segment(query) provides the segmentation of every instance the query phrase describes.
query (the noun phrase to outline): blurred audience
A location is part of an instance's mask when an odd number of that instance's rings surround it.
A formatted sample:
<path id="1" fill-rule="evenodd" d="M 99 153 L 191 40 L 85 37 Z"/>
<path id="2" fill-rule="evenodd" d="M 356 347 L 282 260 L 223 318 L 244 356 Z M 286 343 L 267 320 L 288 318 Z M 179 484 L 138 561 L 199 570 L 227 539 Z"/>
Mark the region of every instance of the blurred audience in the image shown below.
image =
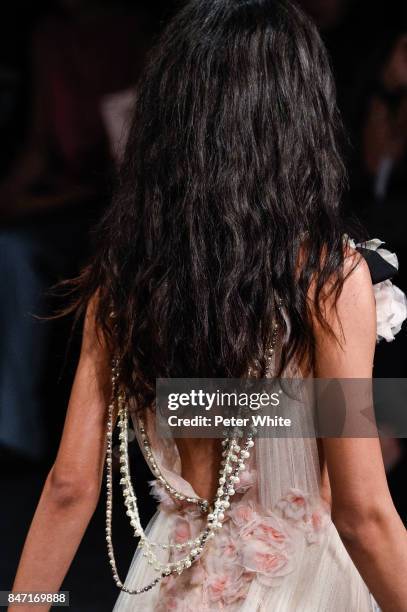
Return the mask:
<path id="1" fill-rule="evenodd" d="M 344 19 L 351 0 L 301 0 L 300 3 L 307 12 L 312 16 L 319 27 L 323 31 L 337 26 Z"/>
<path id="2" fill-rule="evenodd" d="M 31 48 L 32 101 L 29 126 L 24 146 L 0 186 L 0 273 L 2 277 L 0 301 L 1 340 L 0 351 L 0 445 L 31 458 L 41 458 L 46 450 L 44 411 L 47 354 L 52 326 L 35 318 L 32 314 L 47 315 L 44 292 L 50 285 L 64 277 L 74 275 L 86 256 L 89 244 L 89 228 L 97 219 L 108 198 L 112 173 L 111 169 L 112 155 L 101 109 L 105 96 L 134 86 L 142 64 L 148 40 L 142 13 L 127 10 L 119 1 L 60 0 L 58 11 L 41 21 L 33 34 Z"/>
<path id="3" fill-rule="evenodd" d="M 406 173 L 407 151 L 407 28 L 405 32 L 395 34 L 382 44 L 382 53 L 377 59 L 370 80 L 362 109 L 362 116 L 358 118 L 359 128 L 359 150 L 361 166 L 360 170 L 362 180 L 366 181 L 362 187 L 368 195 L 377 200 L 383 200 L 390 197 L 405 197 L 407 193 L 407 177 Z"/>

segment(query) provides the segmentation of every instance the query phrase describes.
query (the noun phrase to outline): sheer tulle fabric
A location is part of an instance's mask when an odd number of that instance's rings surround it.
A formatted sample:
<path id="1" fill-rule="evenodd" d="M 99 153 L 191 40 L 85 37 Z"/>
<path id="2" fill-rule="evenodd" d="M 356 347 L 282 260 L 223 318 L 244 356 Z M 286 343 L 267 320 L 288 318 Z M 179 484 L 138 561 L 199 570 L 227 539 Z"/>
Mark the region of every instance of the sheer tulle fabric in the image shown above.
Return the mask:
<path id="1" fill-rule="evenodd" d="M 120 593 L 114 612 L 128 612 L 137 610 L 162 612 L 213 611 L 221 610 L 253 612 L 258 610 L 284 612 L 331 612 L 347 610 L 366 612 L 374 609 L 369 592 L 348 555 L 330 519 L 329 510 L 319 495 L 320 478 L 317 440 L 296 438 L 282 439 L 258 438 L 245 475 L 242 479 L 220 534 L 211 541 L 201 560 L 181 575 L 164 580 L 159 586 L 145 594 L 137 596 Z M 174 502 L 153 482 L 153 492 L 159 501 L 159 509 L 149 524 L 148 533 L 152 541 L 181 543 L 197 534 L 202 524 L 200 513 L 193 507 Z M 170 440 L 161 440 L 155 435 L 154 416 L 151 412 L 146 420 L 156 459 L 169 482 L 184 494 L 193 495 L 193 489 L 180 475 L 180 460 L 176 445 Z M 149 583 L 157 575 L 137 549 L 126 579 L 126 585 L 131 588 Z M 161 558 L 164 562 L 184 552 L 161 550 Z"/>
<path id="2" fill-rule="evenodd" d="M 377 610 L 375 603 L 340 539 L 330 517 L 330 510 L 320 496 L 320 467 L 316 438 L 258 438 L 245 473 L 242 477 L 220 533 L 209 544 L 199 561 L 179 576 L 171 576 L 143 595 L 120 594 L 113 612 L 155 611 L 194 612 L 212 611 L 243 612 L 367 612 Z M 202 517 L 196 507 L 172 501 L 153 480 L 153 493 L 159 502 L 158 510 L 148 526 L 150 540 L 163 543 L 181 543 L 197 535 L 202 524 Z M 154 454 L 163 474 L 171 484 L 186 495 L 195 496 L 192 486 L 181 477 L 181 463 L 176 444 L 171 440 L 156 436 L 154 413 L 148 410 L 146 422 Z M 136 550 L 125 584 L 132 589 L 150 583 L 157 574 L 147 563 L 140 550 Z M 392 305 L 383 293 L 377 301 L 378 321 L 392 320 Z M 184 555 L 183 551 L 160 550 L 161 560 L 165 562 Z M 309 425 L 299 418 L 297 426 L 309 430 Z M 392 300 L 396 292 L 386 288 L 387 293 Z M 397 328 L 403 318 L 397 309 Z M 297 373 L 291 370 L 284 375 L 291 378 Z M 136 418 L 134 425 L 140 444 Z"/>

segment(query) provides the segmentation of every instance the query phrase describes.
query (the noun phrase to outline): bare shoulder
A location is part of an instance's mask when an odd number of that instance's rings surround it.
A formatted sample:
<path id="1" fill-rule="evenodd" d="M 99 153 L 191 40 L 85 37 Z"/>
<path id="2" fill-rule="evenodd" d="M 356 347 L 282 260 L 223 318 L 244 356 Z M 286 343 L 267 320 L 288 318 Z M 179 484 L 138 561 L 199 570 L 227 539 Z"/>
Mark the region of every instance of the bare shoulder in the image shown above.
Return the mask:
<path id="1" fill-rule="evenodd" d="M 350 247 L 345 250 L 344 257 L 344 274 L 350 283 L 354 282 L 363 283 L 365 288 L 372 288 L 372 283 L 369 268 L 363 256 L 356 250 Z"/>
<path id="2" fill-rule="evenodd" d="M 320 377 L 358 377 L 363 378 L 371 376 L 376 342 L 376 308 L 372 282 L 369 269 L 363 257 L 356 251 L 349 249 L 345 254 L 342 289 L 337 299 L 332 294 L 324 304 L 323 313 L 328 327 L 323 326 L 318 320 L 314 320 L 314 327 L 316 347 L 316 369 Z"/>
<path id="3" fill-rule="evenodd" d="M 364 258 L 356 251 L 352 249 L 347 249 L 344 261 L 344 281 L 342 290 L 337 303 L 338 315 L 342 317 L 349 317 L 355 321 L 364 321 L 364 327 L 376 322 L 375 297 L 369 268 Z"/>

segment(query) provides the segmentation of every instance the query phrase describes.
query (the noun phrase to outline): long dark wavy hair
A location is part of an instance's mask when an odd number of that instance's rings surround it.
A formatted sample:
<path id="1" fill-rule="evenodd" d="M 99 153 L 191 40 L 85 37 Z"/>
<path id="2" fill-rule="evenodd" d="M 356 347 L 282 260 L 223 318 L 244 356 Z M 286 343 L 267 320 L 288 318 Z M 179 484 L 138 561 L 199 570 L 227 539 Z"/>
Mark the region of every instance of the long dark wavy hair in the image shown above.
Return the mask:
<path id="1" fill-rule="evenodd" d="M 343 229 L 339 207 L 346 174 L 338 149 L 341 128 L 329 62 L 317 30 L 307 17 L 289 0 L 191 0 L 183 5 L 164 31 L 150 58 L 139 84 L 131 130 L 114 200 L 98 228 L 98 244 L 95 256 L 78 280 L 82 307 L 97 292 L 97 323 L 121 361 L 121 380 L 127 391 L 136 396 L 143 407 L 154 397 L 155 377 L 242 377 L 251 363 L 261 364 L 276 318 L 283 330 L 282 363 L 304 358 L 311 367 L 316 352 L 309 296 L 311 284 L 316 290 L 316 310 L 322 324 L 327 285 L 338 295 L 343 284 Z M 287 317 L 275 306 L 278 297 Z"/>

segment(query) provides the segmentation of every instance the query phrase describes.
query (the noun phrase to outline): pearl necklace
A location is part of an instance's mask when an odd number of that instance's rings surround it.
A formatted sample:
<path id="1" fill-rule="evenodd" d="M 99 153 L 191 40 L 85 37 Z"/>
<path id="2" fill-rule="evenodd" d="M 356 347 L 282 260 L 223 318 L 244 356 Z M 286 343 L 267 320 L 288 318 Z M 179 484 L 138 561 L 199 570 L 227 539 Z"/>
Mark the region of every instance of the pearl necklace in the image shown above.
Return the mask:
<path id="1" fill-rule="evenodd" d="M 235 493 L 234 485 L 239 483 L 239 474 L 245 470 L 245 460 L 250 457 L 249 449 L 254 446 L 253 436 L 257 430 L 252 426 L 239 446 L 237 441 L 244 433 L 235 428 L 231 437 L 226 436 L 222 443 L 223 451 L 217 492 L 210 513 L 208 500 L 186 496 L 176 490 L 166 481 L 154 458 L 142 416 L 138 417 L 139 429 L 143 443 L 147 460 L 158 481 L 174 499 L 198 505 L 202 512 L 206 513 L 206 524 L 197 537 L 182 544 L 152 542 L 147 537 L 141 523 L 135 494 L 131 479 L 128 454 L 128 403 L 125 396 L 118 392 L 117 383 L 119 376 L 119 363 L 116 358 L 112 364 L 112 398 L 108 408 L 106 467 L 106 484 L 107 490 L 106 513 L 106 536 L 108 555 L 115 583 L 118 588 L 129 594 L 140 594 L 148 591 L 170 574 L 180 574 L 199 558 L 208 543 L 222 527 L 226 511 L 230 506 L 230 499 Z M 113 502 L 112 479 L 112 446 L 114 422 L 114 415 L 116 404 L 118 408 L 119 446 L 119 455 L 122 489 L 127 516 L 134 531 L 134 536 L 140 538 L 138 546 L 143 549 L 143 555 L 158 573 L 157 577 L 147 585 L 134 589 L 127 588 L 119 578 L 112 541 L 112 508 Z M 187 548 L 191 549 L 186 556 L 174 562 L 162 563 L 153 550 L 156 547 L 181 550 Z M 271 345 L 266 354 L 265 377 L 271 377 L 271 363 L 277 336 L 277 325 L 274 323 Z M 249 374 L 252 375 L 253 370 L 249 368 Z"/>
<path id="2" fill-rule="evenodd" d="M 124 396 L 119 395 L 118 399 L 119 409 L 120 447 L 121 481 L 126 508 L 126 513 L 130 518 L 130 523 L 134 530 L 134 535 L 140 538 L 139 546 L 144 549 L 143 555 L 159 574 L 152 582 L 142 588 L 130 589 L 125 586 L 119 578 L 113 549 L 111 524 L 112 512 L 112 437 L 115 402 L 109 404 L 109 416 L 107 458 L 107 501 L 106 524 L 106 536 L 109 560 L 116 585 L 122 590 L 130 594 L 138 594 L 148 591 L 162 579 L 171 574 L 180 574 L 191 565 L 202 553 L 207 543 L 221 527 L 225 517 L 224 512 L 230 505 L 229 499 L 234 495 L 235 491 L 233 487 L 239 472 L 245 469 L 243 458 L 249 458 L 248 449 L 253 446 L 252 434 L 248 434 L 246 441 L 242 448 L 237 445 L 235 438 L 225 440 L 227 448 L 220 472 L 219 487 L 215 498 L 213 512 L 206 515 L 206 526 L 194 540 L 187 543 L 193 547 L 185 557 L 175 562 L 163 563 L 158 559 L 153 550 L 154 546 L 159 546 L 167 548 L 174 546 L 149 542 L 142 527 L 137 506 L 137 499 L 131 481 L 127 449 L 128 411 Z M 117 380 L 117 374 L 111 378 Z"/>

